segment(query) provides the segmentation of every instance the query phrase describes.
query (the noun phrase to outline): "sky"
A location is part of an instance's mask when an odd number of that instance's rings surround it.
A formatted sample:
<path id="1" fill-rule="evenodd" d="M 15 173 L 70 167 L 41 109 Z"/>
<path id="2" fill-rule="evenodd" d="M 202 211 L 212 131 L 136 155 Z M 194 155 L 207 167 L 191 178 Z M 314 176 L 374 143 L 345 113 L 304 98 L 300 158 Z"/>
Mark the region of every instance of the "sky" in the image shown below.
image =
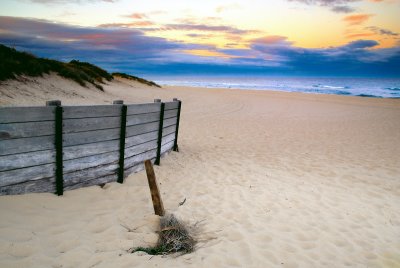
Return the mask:
<path id="1" fill-rule="evenodd" d="M 322 76 L 381 76 L 400 77 L 400 0 L 235 0 L 205 0 L 199 1 L 177 0 L 41 0 L 1 0 L 0 5 L 0 43 L 38 56 L 65 61 L 74 59 L 91 62 L 109 71 L 117 71 L 140 75 L 208 74 Z"/>

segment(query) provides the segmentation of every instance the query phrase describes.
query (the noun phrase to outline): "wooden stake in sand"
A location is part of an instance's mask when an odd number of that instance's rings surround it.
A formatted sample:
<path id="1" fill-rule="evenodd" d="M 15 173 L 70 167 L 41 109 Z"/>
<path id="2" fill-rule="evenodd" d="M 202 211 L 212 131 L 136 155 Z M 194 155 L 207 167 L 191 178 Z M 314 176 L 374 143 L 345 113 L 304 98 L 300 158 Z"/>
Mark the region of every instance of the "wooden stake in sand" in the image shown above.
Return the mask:
<path id="1" fill-rule="evenodd" d="M 150 160 L 146 160 L 145 162 L 145 166 L 149 185 L 155 214 L 160 216 L 164 216 L 165 212 L 163 204 L 158 187 L 157 183 L 156 182 L 156 177 L 154 171 L 153 166 Z"/>

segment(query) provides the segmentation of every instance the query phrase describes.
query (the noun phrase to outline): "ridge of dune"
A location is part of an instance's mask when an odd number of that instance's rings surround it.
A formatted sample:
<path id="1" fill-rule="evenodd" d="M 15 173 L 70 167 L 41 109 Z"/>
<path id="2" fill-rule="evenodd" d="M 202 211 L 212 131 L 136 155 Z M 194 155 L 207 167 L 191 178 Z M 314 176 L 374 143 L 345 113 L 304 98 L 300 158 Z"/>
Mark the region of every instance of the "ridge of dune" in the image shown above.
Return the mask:
<path id="1" fill-rule="evenodd" d="M 103 87 L 104 91 L 100 91 L 94 86 L 90 84 L 83 86 L 79 85 L 75 81 L 64 78 L 54 73 L 45 74 L 41 77 L 20 76 L 15 80 L 0 81 L 0 105 L 5 106 L 16 106 L 45 105 L 46 100 L 52 100 L 57 99 L 61 100 L 63 104 L 68 105 L 99 104 L 111 104 L 114 99 L 118 97 L 119 93 L 122 97 L 124 92 L 136 89 L 146 89 L 152 87 L 142 83 L 118 77 L 111 81 L 104 82 Z"/>

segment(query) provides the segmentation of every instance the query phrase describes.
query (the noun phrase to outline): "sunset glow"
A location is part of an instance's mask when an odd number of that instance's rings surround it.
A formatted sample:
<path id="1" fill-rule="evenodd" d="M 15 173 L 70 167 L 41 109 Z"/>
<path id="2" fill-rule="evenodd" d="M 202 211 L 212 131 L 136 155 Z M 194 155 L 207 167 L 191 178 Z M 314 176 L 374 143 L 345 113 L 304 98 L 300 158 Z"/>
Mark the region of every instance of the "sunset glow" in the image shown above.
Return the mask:
<path id="1" fill-rule="evenodd" d="M 203 62 L 207 57 L 216 64 L 228 63 L 234 65 L 281 66 L 289 62 L 302 53 L 319 53 L 324 50 L 323 56 L 334 56 L 332 49 L 341 50 L 352 43 L 363 44 L 368 41 L 368 46 L 356 48 L 358 52 L 365 51 L 376 52 L 376 55 L 360 55 L 359 60 L 365 62 L 386 60 L 399 52 L 400 34 L 400 0 L 373 1 L 369 0 L 323 0 L 307 1 L 303 0 L 245 1 L 190 1 L 176 0 L 172 1 L 82 0 L 67 1 L 63 0 L 23 0 L 13 1 L 5 0 L 0 3 L 0 42 L 12 46 L 37 53 L 42 56 L 48 56 L 50 51 L 39 45 L 66 46 L 67 53 L 62 55 L 53 54 L 57 59 L 81 58 L 85 61 L 89 56 L 79 52 L 95 45 L 94 50 L 104 49 L 102 59 L 97 58 L 98 63 L 108 68 L 122 69 L 111 63 L 110 55 L 116 51 L 115 59 L 124 52 L 128 53 L 135 64 L 141 58 L 139 63 L 166 64 L 170 62 L 186 64 L 190 63 Z M 264 43 L 258 41 L 281 37 L 276 42 Z"/>

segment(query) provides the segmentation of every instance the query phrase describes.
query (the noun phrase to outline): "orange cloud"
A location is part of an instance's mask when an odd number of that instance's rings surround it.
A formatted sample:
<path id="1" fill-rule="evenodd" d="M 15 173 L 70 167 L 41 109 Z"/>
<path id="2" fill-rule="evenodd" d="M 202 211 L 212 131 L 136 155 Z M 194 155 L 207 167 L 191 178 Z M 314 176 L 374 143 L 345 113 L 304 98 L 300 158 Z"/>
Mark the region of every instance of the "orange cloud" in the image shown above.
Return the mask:
<path id="1" fill-rule="evenodd" d="M 147 18 L 147 15 L 143 13 L 133 13 L 129 15 L 125 15 L 124 17 L 126 17 L 134 19 L 143 19 Z"/>
<path id="2" fill-rule="evenodd" d="M 194 49 L 192 50 L 183 50 L 184 53 L 197 56 L 208 57 L 215 57 L 228 59 L 233 58 L 239 58 L 239 56 L 235 56 L 226 54 L 221 52 L 208 50 L 198 49 Z"/>
<path id="3" fill-rule="evenodd" d="M 252 41 L 256 43 L 267 44 L 271 45 L 272 44 L 276 44 L 283 43 L 287 42 L 287 37 L 281 36 L 273 35 L 271 36 L 267 36 L 251 40 Z"/>
<path id="4" fill-rule="evenodd" d="M 350 34 L 346 35 L 346 38 L 352 39 L 353 38 L 368 37 L 376 35 L 373 33 L 356 33 L 354 34 Z"/>
<path id="5" fill-rule="evenodd" d="M 357 25 L 361 24 L 365 22 L 371 17 L 374 15 L 372 14 L 358 14 L 354 15 L 350 15 L 343 18 L 343 20 L 349 24 L 350 25 Z"/>

